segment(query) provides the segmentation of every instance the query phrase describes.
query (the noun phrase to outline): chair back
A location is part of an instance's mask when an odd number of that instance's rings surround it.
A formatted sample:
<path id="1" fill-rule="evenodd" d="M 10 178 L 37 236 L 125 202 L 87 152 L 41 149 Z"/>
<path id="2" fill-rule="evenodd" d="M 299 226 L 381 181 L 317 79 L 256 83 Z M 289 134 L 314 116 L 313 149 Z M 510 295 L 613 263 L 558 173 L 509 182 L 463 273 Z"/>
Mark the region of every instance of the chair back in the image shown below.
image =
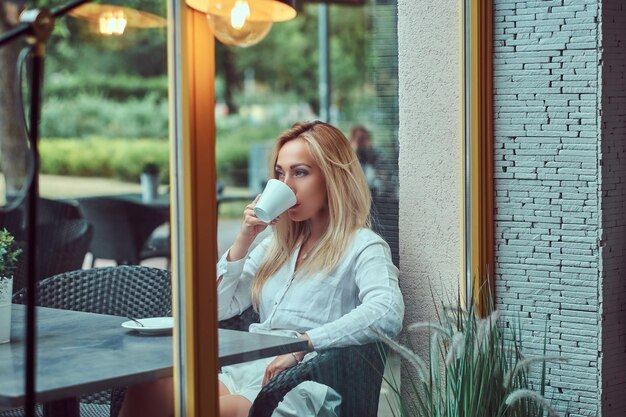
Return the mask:
<path id="1" fill-rule="evenodd" d="M 74 200 L 63 201 L 39 197 L 37 200 L 37 225 L 56 222 L 60 220 L 78 220 L 83 218 L 78 206 L 78 202 Z M 0 211 L 0 228 L 5 228 L 19 240 L 25 238 L 26 234 L 27 203 L 24 201 L 18 206 L 8 211 Z"/>
<path id="2" fill-rule="evenodd" d="M 41 224 L 52 223 L 61 219 L 64 220 L 78 220 L 83 218 L 79 208 L 77 201 L 73 200 L 62 201 L 44 198 L 38 198 L 38 223 Z"/>
<path id="3" fill-rule="evenodd" d="M 139 264 L 141 258 L 141 251 L 153 231 L 167 220 L 164 216 L 162 210 L 142 204 L 122 199 L 106 197 L 92 197 L 79 199 L 79 206 L 84 218 L 88 220 L 94 227 L 94 236 L 89 250 L 95 258 L 112 259 L 119 264 Z"/>
<path id="4" fill-rule="evenodd" d="M 23 234 L 23 230 L 25 221 L 25 214 L 21 206 L 17 207 L 7 211 L 0 211 L 0 229 L 7 229 L 18 241 Z"/>
<path id="5" fill-rule="evenodd" d="M 40 224 L 37 229 L 38 235 L 36 255 L 37 263 L 36 280 L 41 280 L 65 272 L 81 269 L 93 235 L 93 230 L 90 224 L 84 220 L 62 220 L 53 222 Z M 18 267 L 15 273 L 14 286 L 14 293 L 26 285 L 26 279 L 28 259 L 28 253 L 25 249 L 20 256 Z M 27 244 L 20 241 L 20 245 L 24 250 Z"/>
<path id="6" fill-rule="evenodd" d="M 43 280 L 37 283 L 36 305 L 40 306 L 103 314 L 140 318 L 165 316 L 171 314 L 171 273 L 166 270 L 141 266 L 117 266 L 74 271 L 60 274 Z M 20 304 L 25 303 L 26 291 L 23 289 L 14 295 L 14 302 Z"/>

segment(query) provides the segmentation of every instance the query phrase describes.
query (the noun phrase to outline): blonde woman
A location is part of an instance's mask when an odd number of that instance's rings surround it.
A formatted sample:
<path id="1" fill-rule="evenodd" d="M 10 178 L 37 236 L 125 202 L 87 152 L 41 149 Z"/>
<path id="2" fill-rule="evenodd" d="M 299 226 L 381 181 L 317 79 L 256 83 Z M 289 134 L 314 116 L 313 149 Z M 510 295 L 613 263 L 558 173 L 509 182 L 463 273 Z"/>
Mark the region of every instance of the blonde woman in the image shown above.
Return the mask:
<path id="1" fill-rule="evenodd" d="M 315 355 L 316 350 L 369 343 L 378 339 L 372 329 L 394 337 L 401 329 L 404 307 L 398 284 L 398 269 L 392 264 L 389 247 L 383 239 L 369 229 L 370 194 L 366 180 L 355 153 L 346 137 L 330 124 L 316 122 L 296 124 L 277 139 L 273 155 L 274 178 L 284 182 L 295 192 L 297 203 L 272 224 L 274 233 L 250 251 L 251 246 L 257 236 L 270 225 L 255 217 L 253 210 L 256 200 L 244 209 L 242 225 L 234 243 L 218 263 L 218 314 L 220 321 L 240 314 L 252 305 L 259 313 L 261 322 L 250 326 L 250 332 L 274 334 L 299 337 L 308 341 L 308 350 L 226 367 L 219 374 L 220 415 L 245 417 L 262 386 L 277 374 Z M 273 415 L 288 416 L 337 416 L 341 399 L 334 390 L 314 382 L 305 382 L 287 394 Z M 124 405 L 125 410 L 133 410 L 130 399 Z"/>

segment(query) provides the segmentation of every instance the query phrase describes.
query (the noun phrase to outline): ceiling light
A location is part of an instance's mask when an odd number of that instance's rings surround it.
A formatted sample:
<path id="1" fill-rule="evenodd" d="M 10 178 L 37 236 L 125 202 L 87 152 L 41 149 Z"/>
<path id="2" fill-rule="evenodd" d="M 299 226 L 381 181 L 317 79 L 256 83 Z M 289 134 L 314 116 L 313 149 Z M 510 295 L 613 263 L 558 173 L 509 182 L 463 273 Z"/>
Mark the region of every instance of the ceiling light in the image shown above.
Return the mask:
<path id="1" fill-rule="evenodd" d="M 216 38 L 221 42 L 227 45 L 243 47 L 249 47 L 261 41 L 270 32 L 273 22 L 281 22 L 293 19 L 296 15 L 293 0 L 187 0 L 187 5 L 197 10 L 207 14 L 207 18 Z"/>
<path id="2" fill-rule="evenodd" d="M 87 3 L 69 12 L 70 16 L 88 21 L 93 30 L 104 35 L 122 35 L 127 27 L 136 28 L 157 28 L 167 26 L 167 21 L 165 18 L 149 13 L 126 7 L 107 4 L 99 4 Z"/>

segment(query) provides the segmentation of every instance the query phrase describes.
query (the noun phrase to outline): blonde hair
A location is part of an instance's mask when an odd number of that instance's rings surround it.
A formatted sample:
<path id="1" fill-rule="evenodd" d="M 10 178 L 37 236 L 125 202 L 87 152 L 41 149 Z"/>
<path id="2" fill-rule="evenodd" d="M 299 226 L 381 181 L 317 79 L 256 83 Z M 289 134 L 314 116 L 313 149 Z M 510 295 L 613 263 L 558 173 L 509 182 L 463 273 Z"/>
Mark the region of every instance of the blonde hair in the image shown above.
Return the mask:
<path id="1" fill-rule="evenodd" d="M 324 175 L 327 197 L 329 223 L 325 232 L 313 250 L 312 255 L 303 260 L 298 273 L 308 271 L 331 271 L 343 257 L 346 248 L 360 228 L 370 227 L 370 216 L 371 196 L 367 181 L 357 157 L 348 140 L 337 128 L 319 121 L 296 124 L 276 139 L 271 162 L 271 176 L 276 177 L 275 168 L 280 150 L 284 144 L 296 139 L 302 139 Z M 310 233 L 308 222 L 296 222 L 282 215 L 273 229 L 273 239 L 252 283 L 251 293 L 254 307 L 258 309 L 261 291 L 266 281 L 286 263 L 297 246 L 307 238 Z"/>

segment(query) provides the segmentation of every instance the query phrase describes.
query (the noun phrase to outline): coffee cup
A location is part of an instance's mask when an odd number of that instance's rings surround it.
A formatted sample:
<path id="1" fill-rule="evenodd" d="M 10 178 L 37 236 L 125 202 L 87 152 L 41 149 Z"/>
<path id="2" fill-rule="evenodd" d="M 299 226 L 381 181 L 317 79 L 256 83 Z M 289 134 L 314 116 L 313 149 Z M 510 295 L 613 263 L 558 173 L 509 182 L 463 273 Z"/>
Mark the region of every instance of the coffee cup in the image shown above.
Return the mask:
<path id="1" fill-rule="evenodd" d="M 257 217 L 265 223 L 269 223 L 276 218 L 282 213 L 297 203 L 295 195 L 291 188 L 281 181 L 274 179 L 270 179 L 267 183 L 265 188 L 256 204 L 254 208 L 254 212 Z"/>

